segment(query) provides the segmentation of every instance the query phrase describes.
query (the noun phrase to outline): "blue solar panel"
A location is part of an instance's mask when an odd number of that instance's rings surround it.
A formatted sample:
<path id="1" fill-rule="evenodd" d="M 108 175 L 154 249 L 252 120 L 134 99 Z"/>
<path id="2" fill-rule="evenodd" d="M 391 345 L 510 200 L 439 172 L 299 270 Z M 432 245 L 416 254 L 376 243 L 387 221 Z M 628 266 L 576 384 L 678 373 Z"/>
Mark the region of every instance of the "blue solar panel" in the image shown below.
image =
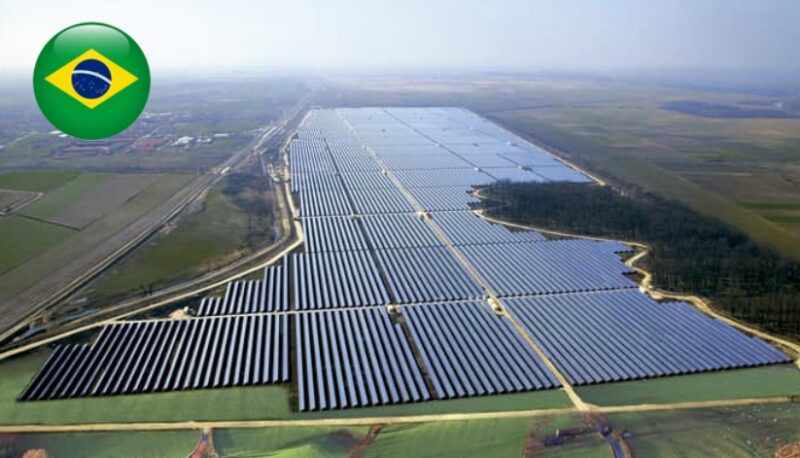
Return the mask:
<path id="1" fill-rule="evenodd" d="M 684 303 L 657 303 L 635 290 L 552 295 L 504 300 L 508 307 L 539 346 L 574 385 L 614 381 L 788 362 L 788 357 L 759 339 L 750 337 L 719 321 L 705 315 Z"/>
<path id="2" fill-rule="evenodd" d="M 439 398 L 450 398 L 551 388 L 559 385 L 557 380 L 535 353 L 513 329 L 505 319 L 495 315 L 485 302 L 458 302 L 402 307 L 402 313 L 418 346 Z"/>
<path id="3" fill-rule="evenodd" d="M 427 400 L 430 396 L 410 347 L 399 325 L 394 324 L 384 308 L 369 308 L 337 311 L 306 312 L 297 314 L 295 335 L 298 352 L 298 407 L 300 411 L 310 411 L 404 403 Z"/>

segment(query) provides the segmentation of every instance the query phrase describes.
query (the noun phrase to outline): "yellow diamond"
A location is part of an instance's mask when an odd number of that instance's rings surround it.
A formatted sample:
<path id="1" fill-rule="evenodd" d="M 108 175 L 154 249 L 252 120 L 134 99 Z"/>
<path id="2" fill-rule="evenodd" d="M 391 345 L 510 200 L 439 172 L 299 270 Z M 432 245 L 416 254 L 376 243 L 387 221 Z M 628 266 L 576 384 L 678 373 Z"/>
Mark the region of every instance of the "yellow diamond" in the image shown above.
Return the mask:
<path id="1" fill-rule="evenodd" d="M 45 78 L 50 83 L 74 99 L 91 109 L 99 105 L 137 81 L 138 78 L 106 57 L 93 49 L 89 49 Z M 73 71 L 77 65 L 87 59 L 94 59 L 99 61 L 107 66 L 111 74 L 111 83 L 109 89 L 100 97 L 91 99 L 83 97 L 76 92 L 72 84 L 72 77 Z"/>

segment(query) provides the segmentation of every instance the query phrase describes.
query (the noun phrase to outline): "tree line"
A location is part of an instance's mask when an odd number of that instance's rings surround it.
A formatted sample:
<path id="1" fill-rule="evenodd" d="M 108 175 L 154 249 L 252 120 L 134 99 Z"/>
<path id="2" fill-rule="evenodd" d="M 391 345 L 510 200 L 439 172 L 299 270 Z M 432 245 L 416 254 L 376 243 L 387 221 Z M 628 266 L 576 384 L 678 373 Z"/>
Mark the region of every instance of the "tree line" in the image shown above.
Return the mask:
<path id="1" fill-rule="evenodd" d="M 754 242 L 746 235 L 712 218 L 700 214 L 683 204 L 639 189 L 626 189 L 622 191 L 603 186 L 569 183 L 527 183 L 521 184 L 502 182 L 486 188 L 485 196 L 491 199 L 484 204 L 491 216 L 531 225 L 579 234 L 637 241 L 648 244 L 652 250 L 651 255 L 642 260 L 643 266 L 652 272 L 654 286 L 668 290 L 697 294 L 710 299 L 715 306 L 728 311 L 734 316 L 768 330 L 797 338 L 800 334 L 800 264 Z"/>

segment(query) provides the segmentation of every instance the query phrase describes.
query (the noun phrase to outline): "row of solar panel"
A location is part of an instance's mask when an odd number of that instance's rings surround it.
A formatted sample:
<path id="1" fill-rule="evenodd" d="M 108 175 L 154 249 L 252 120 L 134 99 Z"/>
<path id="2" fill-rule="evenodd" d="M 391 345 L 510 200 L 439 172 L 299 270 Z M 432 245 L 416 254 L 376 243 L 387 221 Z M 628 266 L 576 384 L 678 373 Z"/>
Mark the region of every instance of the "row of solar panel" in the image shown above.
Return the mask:
<path id="1" fill-rule="evenodd" d="M 290 376 L 288 336 L 290 321 L 294 319 L 298 397 L 300 411 L 380 405 L 426 400 L 434 396 L 441 399 L 553 388 L 560 384 L 544 363 L 504 317 L 496 316 L 484 301 L 401 306 L 395 319 L 383 308 L 178 320 L 157 320 L 106 325 L 92 345 L 61 345 L 55 349 L 19 399 L 34 400 L 289 382 Z M 790 362 L 790 358 L 757 338 L 750 337 L 682 303 L 659 304 L 632 290 L 558 295 L 504 301 L 534 341 L 572 384 L 597 383 Z M 429 392 L 423 374 L 430 379 L 433 395 Z M 401 323 L 407 323 L 409 334 L 404 333 Z"/>
<path id="2" fill-rule="evenodd" d="M 391 321 L 384 308 L 342 311 L 330 311 L 298 314 L 296 318 L 296 330 L 298 406 L 300 411 L 317 410 L 414 402 L 430 399 L 430 395 L 409 344 L 400 327 Z"/>
<path id="3" fill-rule="evenodd" d="M 319 240 L 322 234 L 342 233 L 346 239 L 356 241 L 354 246 L 364 248 L 366 244 L 355 221 L 349 218 L 312 219 L 308 236 L 314 250 L 294 254 L 284 260 L 284 265 L 265 269 L 264 281 L 242 281 L 230 283 L 223 297 L 202 299 L 198 312 L 200 316 L 255 313 L 289 310 L 289 269 L 292 273 L 294 309 L 300 310 L 371 306 L 463 300 L 484 297 L 486 293 L 473 279 L 450 250 L 439 243 L 425 221 L 413 215 L 401 220 L 398 215 L 375 217 L 365 218 L 366 235 L 378 248 L 373 251 L 365 249 L 334 251 L 325 251 L 318 248 L 329 246 L 329 240 Z M 530 236 L 533 240 L 490 245 L 459 245 L 459 249 L 499 297 L 635 288 L 635 284 L 623 275 L 631 271 L 614 252 L 627 248 L 617 242 L 598 242 L 582 240 L 539 241 L 538 234 L 510 233 L 501 236 Z M 422 233 L 427 246 L 395 247 L 404 243 L 403 235 Z M 403 230 L 391 236 L 377 231 L 394 223 L 392 219 L 404 222 L 396 226 Z M 443 219 L 457 226 L 461 218 L 448 215 Z"/>
<path id="4" fill-rule="evenodd" d="M 148 392 L 285 382 L 289 380 L 288 316 L 284 315 L 245 315 L 234 317 L 194 319 L 190 320 L 158 320 L 107 325 L 92 345 L 62 345 L 57 347 L 20 397 L 21 401 Z"/>
<path id="5" fill-rule="evenodd" d="M 634 272 L 612 252 L 620 247 L 618 243 L 597 242 L 586 240 L 558 240 L 556 241 L 494 245 L 483 245 L 463 246 L 459 248 L 468 261 L 488 284 L 496 295 L 501 297 L 631 288 L 636 288 L 636 284 L 623 275 Z"/>
<path id="6" fill-rule="evenodd" d="M 265 269 L 263 280 L 233 281 L 228 283 L 224 296 L 218 297 L 209 296 L 202 299 L 198 307 L 197 316 L 209 316 L 284 311 L 289 309 L 289 303 L 288 276 L 284 269 L 286 262 L 284 257 L 284 265 L 273 266 Z"/>
<path id="7" fill-rule="evenodd" d="M 543 241 L 548 240 L 536 231 L 513 231 L 504 226 L 490 223 L 470 212 L 456 211 L 453 212 L 439 212 L 423 215 L 410 213 L 365 215 L 357 217 L 334 217 L 304 218 L 302 222 L 304 228 L 306 252 L 355 251 L 368 250 L 368 243 L 376 249 L 422 247 L 443 245 L 426 220 L 431 217 L 453 245 L 475 245 Z"/>

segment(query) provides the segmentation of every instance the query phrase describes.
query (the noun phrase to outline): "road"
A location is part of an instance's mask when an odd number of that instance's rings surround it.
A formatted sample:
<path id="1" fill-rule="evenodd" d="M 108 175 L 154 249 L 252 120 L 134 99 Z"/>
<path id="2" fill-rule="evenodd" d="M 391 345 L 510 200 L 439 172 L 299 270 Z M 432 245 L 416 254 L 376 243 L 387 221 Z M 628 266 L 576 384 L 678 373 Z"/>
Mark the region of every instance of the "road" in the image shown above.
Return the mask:
<path id="1" fill-rule="evenodd" d="M 102 423 L 56 424 L 49 425 L 39 424 L 0 425 L 0 434 L 24 433 L 142 431 L 175 430 L 186 430 L 232 428 L 306 427 L 313 426 L 369 426 L 380 423 L 387 424 L 401 424 L 523 418 L 580 413 L 575 407 L 564 408 L 440 414 L 387 416 L 381 417 L 332 418 L 269 420 L 190 421 L 164 422 Z M 604 414 L 619 413 L 635 413 L 717 408 L 788 403 L 793 401 L 787 397 L 770 397 L 746 399 L 714 401 L 686 402 L 663 404 L 646 404 L 619 406 L 592 406 L 593 412 Z"/>
<path id="2" fill-rule="evenodd" d="M 308 102 L 310 95 L 306 95 L 279 123 L 265 129 L 263 133 L 210 172 L 196 178 L 167 201 L 151 212 L 108 240 L 91 252 L 69 264 L 56 275 L 51 275 L 36 285 L 3 304 L 3 313 L 0 317 L 0 342 L 5 342 L 33 322 L 45 311 L 57 305 L 75 291 L 101 273 L 127 253 L 158 231 L 193 203 L 204 198 L 207 192 L 224 177 L 223 171 L 231 170 L 248 160 L 253 154 L 260 154 L 267 142 L 286 134 L 285 130 L 292 120 L 302 112 Z M 148 303 L 161 301 L 170 297 L 186 297 L 185 292 L 194 288 L 200 292 L 210 289 L 199 285 L 216 284 L 218 278 L 230 278 L 228 274 L 266 253 L 261 252 L 186 283 L 160 291 L 149 296 L 137 298 L 103 309 L 99 313 L 141 306 Z M 86 321 L 98 315 L 92 314 L 75 321 Z"/>

